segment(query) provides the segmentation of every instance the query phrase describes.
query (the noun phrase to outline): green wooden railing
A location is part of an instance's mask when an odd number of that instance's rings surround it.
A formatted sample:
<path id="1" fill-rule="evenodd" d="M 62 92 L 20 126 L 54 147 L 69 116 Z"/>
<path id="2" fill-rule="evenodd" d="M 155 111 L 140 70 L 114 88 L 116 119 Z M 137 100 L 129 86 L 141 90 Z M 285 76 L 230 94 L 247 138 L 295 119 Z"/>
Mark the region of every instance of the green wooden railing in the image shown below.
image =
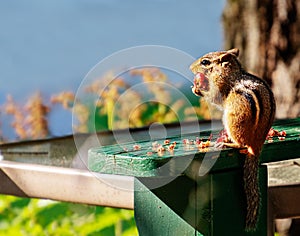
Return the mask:
<path id="1" fill-rule="evenodd" d="M 259 182 L 261 197 L 261 204 L 258 224 L 255 232 L 245 232 L 244 227 L 246 207 L 242 174 L 245 155 L 236 149 L 219 149 L 212 147 L 199 148 L 195 143 L 201 138 L 204 145 L 209 138 L 212 132 L 194 133 L 186 135 L 175 136 L 162 139 L 118 144 L 90 149 L 88 157 L 89 169 L 96 172 L 121 175 L 128 175 L 136 177 L 135 182 L 134 205 L 136 222 L 141 235 L 260 235 L 268 235 L 268 177 L 267 164 L 300 157 L 300 118 L 296 119 L 276 121 L 272 127 L 278 130 L 283 130 L 287 133 L 284 141 L 274 137 L 272 142 L 266 142 L 260 157 L 259 176 Z M 219 132 L 213 132 L 212 142 Z M 171 147 L 173 143 L 177 145 Z"/>

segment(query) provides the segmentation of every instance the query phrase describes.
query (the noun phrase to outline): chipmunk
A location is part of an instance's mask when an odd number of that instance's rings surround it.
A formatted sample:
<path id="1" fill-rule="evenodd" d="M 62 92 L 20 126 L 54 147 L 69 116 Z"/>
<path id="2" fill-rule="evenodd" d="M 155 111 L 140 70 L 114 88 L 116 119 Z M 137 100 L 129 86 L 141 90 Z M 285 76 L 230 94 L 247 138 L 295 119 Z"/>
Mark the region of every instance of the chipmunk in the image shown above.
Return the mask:
<path id="1" fill-rule="evenodd" d="M 231 142 L 222 144 L 228 147 L 238 148 L 247 147 L 248 154 L 247 154 L 244 165 L 244 188 L 246 196 L 247 209 L 246 220 L 246 231 L 255 230 L 258 219 L 260 198 L 258 183 L 258 176 L 259 156 L 269 130 L 273 122 L 276 108 L 275 103 L 274 96 L 270 88 L 265 81 L 245 71 L 238 60 L 239 49 L 232 49 L 227 51 L 213 52 L 207 54 L 193 62 L 189 69 L 195 74 L 194 85 L 192 88 L 193 93 L 199 96 L 203 96 L 208 102 L 214 104 L 223 111 L 223 116 L 222 120 L 225 129 Z"/>

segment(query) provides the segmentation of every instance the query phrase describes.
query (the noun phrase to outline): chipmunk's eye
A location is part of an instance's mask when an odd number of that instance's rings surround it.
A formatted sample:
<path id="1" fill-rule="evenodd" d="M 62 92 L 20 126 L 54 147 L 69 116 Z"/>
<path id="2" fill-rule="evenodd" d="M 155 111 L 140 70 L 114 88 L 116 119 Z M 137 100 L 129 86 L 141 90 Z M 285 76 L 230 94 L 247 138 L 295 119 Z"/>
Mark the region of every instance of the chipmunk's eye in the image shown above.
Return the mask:
<path id="1" fill-rule="evenodd" d="M 201 62 L 201 65 L 207 66 L 211 64 L 211 62 L 209 60 L 205 59 L 204 58 Z"/>

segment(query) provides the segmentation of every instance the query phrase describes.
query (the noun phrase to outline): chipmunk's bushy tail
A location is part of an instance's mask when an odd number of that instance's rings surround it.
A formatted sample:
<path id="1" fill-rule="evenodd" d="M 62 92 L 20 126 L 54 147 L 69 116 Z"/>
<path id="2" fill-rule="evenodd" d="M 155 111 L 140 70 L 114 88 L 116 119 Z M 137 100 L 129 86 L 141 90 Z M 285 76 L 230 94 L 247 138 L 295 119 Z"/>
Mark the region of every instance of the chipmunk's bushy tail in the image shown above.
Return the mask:
<path id="1" fill-rule="evenodd" d="M 250 154 L 251 153 L 248 153 L 244 164 L 244 189 L 246 197 L 247 210 L 246 221 L 246 231 L 253 231 L 256 229 L 259 215 L 260 201 L 260 193 L 258 183 L 258 165 L 259 167 L 258 157 Z"/>

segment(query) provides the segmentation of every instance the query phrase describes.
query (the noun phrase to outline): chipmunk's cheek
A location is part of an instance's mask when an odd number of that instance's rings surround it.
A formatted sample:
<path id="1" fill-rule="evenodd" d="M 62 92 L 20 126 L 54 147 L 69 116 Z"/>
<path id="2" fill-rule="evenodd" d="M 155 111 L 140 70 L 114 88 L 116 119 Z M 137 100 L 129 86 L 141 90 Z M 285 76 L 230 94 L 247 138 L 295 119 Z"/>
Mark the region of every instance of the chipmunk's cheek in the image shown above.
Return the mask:
<path id="1" fill-rule="evenodd" d="M 194 86 L 192 88 L 193 93 L 194 93 L 199 96 L 203 96 L 203 92 L 208 91 L 209 89 L 209 82 L 206 76 L 202 73 L 197 73 L 194 78 Z"/>

